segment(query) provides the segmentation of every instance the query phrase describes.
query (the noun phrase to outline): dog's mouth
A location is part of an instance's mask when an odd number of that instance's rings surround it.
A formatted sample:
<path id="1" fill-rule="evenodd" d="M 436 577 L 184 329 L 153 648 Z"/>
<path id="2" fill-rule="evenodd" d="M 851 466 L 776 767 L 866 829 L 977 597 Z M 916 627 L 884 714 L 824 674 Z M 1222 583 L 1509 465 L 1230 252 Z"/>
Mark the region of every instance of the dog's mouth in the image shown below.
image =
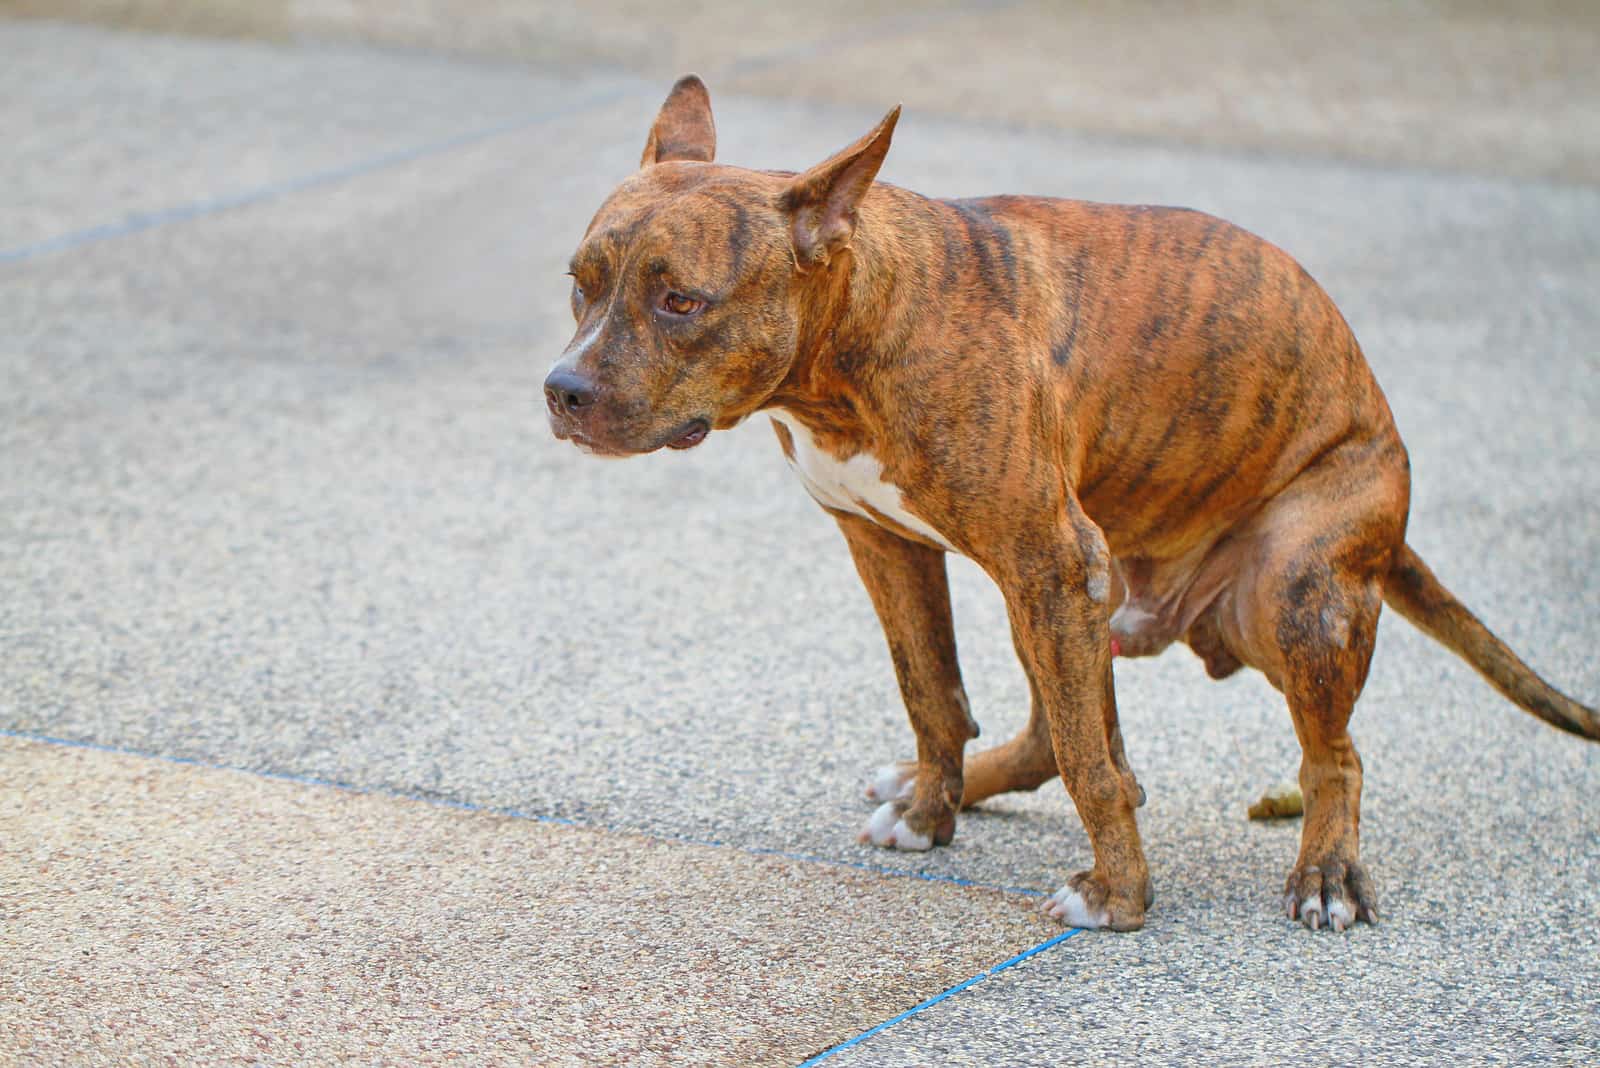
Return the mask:
<path id="1" fill-rule="evenodd" d="M 684 450 L 692 448 L 703 442 L 710 432 L 710 427 L 708 421 L 704 419 L 696 419 L 691 421 L 673 437 L 667 441 L 668 447 L 678 450 Z"/>
<path id="2" fill-rule="evenodd" d="M 592 435 L 585 429 L 563 420 L 552 420 L 552 430 L 557 439 L 569 441 L 583 451 L 591 455 L 614 458 L 619 458 L 652 452 L 665 446 L 679 451 L 693 448 L 704 441 L 711 429 L 709 421 L 703 418 L 695 418 L 650 445 L 629 447 Z"/>

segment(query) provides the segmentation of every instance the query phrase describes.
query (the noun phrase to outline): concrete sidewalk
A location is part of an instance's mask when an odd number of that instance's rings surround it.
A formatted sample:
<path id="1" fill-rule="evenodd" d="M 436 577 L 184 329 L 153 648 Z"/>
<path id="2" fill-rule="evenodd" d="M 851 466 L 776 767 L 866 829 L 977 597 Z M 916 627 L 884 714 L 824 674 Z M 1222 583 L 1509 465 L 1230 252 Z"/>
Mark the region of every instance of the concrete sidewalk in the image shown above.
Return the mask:
<path id="1" fill-rule="evenodd" d="M 850 868 L 568 827 L 98 751 L 0 739 L 0 818 L 22 831 L 6 873 L 16 878 L 5 905 L 7 964 L 0 986 L 6 1028 L 0 1054 L 25 1064 L 55 1063 L 77 1050 L 111 1062 L 311 1062 L 351 1058 L 415 1065 L 450 1060 L 577 1065 L 661 1060 L 782 1065 L 881 1022 L 910 1004 L 1057 934 L 1029 896 L 878 876 Z"/>
<path id="2" fill-rule="evenodd" d="M 951 7 L 908 17 L 867 4 L 795 26 L 775 21 L 737 46 L 678 27 L 654 58 L 448 42 L 293 25 L 237 39 L 0 20 L 0 179 L 0 590 L 0 1063 L 349 1059 L 377 1062 L 798 1063 L 1041 944 L 1054 933 L 1027 909 L 1088 857 L 1086 839 L 1059 784 L 966 815 L 952 847 L 921 856 L 858 847 L 861 774 L 911 746 L 881 638 L 837 532 L 793 480 L 760 419 L 690 452 L 600 466 L 548 438 L 538 382 L 570 332 L 563 266 L 598 199 L 632 167 L 672 65 L 710 76 L 723 159 L 755 166 L 802 167 L 859 135 L 896 97 L 911 101 L 883 177 L 934 194 L 1014 191 L 1188 205 L 1226 215 L 1294 252 L 1331 292 L 1361 337 L 1412 450 L 1412 539 L 1448 584 L 1557 685 L 1592 703 L 1600 694 L 1600 432 L 1600 208 L 1591 73 L 1563 59 L 1595 26 L 1553 6 L 1509 29 L 1483 11 L 1401 27 L 1419 41 L 1470 41 L 1476 68 L 1417 45 L 1417 70 L 1342 100 L 1357 115 L 1447 116 L 1467 141 L 1364 140 L 1309 88 L 1274 80 L 1251 52 L 1311 31 L 1281 17 L 1252 37 L 1243 5 L 1185 34 L 1099 17 L 1105 54 L 1177 54 L 1151 99 L 1181 102 L 1188 50 L 1219 34 L 1217 85 L 1277 118 L 1240 134 L 1198 97 L 1151 125 L 1103 100 L 1104 125 L 1067 106 L 1073 77 L 1023 63 L 1052 39 L 1087 49 L 1070 17 Z M 1185 653 L 1118 667 L 1124 733 L 1151 803 L 1140 813 L 1159 898 L 1143 933 L 1073 936 L 829 1057 L 832 1064 L 1171 1062 L 1591 1063 L 1600 1053 L 1600 750 L 1537 725 L 1404 624 L 1387 618 L 1355 728 L 1368 771 L 1363 833 L 1387 922 L 1338 938 L 1309 936 L 1275 914 L 1298 827 L 1246 823 L 1245 803 L 1297 765 L 1281 701 L 1255 676 L 1214 685 Z M 965 670 L 986 745 L 1020 727 L 1027 703 L 998 596 L 972 565 L 951 564 Z M 616 42 L 621 5 L 570 18 L 559 40 Z M 1017 67 L 960 65 L 955 49 L 983 43 Z M 869 76 L 821 82 L 819 54 Z M 1421 91 L 1429 69 L 1475 90 Z"/>
<path id="3" fill-rule="evenodd" d="M 552 72 L 627 71 L 665 85 L 687 70 L 716 75 L 720 91 L 828 101 L 880 111 L 901 100 L 912 114 L 941 113 L 1021 125 L 1244 150 L 1265 150 L 1588 182 L 1600 180 L 1600 11 L 1585 0 L 1525 0 L 1513 11 L 1474 0 L 1398 4 L 1383 0 L 1311 5 L 1255 0 L 1175 6 L 1162 0 L 1096 0 L 1061 5 L 997 0 L 938 0 L 912 5 L 880 0 L 813 0 L 803 5 L 707 3 L 662 6 L 630 0 L 594 0 L 579 7 L 553 0 L 200 0 L 0 0 L 0 9 L 194 34 L 222 33 L 281 43 L 346 41 L 522 63 Z"/>

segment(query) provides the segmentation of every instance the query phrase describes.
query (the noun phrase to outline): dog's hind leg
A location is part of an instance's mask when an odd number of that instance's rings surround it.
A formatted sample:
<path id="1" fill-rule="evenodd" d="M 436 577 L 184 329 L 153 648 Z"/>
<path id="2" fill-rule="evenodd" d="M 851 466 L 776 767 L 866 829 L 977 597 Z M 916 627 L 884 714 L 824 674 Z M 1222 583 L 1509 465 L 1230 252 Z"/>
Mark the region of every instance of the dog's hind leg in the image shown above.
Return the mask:
<path id="1" fill-rule="evenodd" d="M 883 628 L 917 746 L 917 762 L 881 770 L 868 794 L 881 802 L 860 837 L 864 843 L 905 850 L 923 850 L 951 841 L 963 792 L 963 758 L 965 743 L 979 732 L 970 712 L 958 665 L 943 551 L 907 540 L 867 520 L 841 513 L 835 514 Z"/>
<path id="2" fill-rule="evenodd" d="M 1381 603 L 1381 587 L 1376 580 L 1309 562 L 1284 574 L 1275 624 L 1283 654 L 1282 684 L 1303 754 L 1299 778 L 1305 802 L 1305 820 L 1298 859 L 1286 882 L 1284 904 L 1288 915 L 1314 929 L 1325 924 L 1339 931 L 1358 920 L 1377 921 L 1376 891 L 1358 856 L 1362 765 L 1347 727 L 1369 666 Z"/>
<path id="3" fill-rule="evenodd" d="M 1059 771 L 1051 740 L 1049 725 L 1040 699 L 1030 680 L 1031 710 L 1028 724 L 1011 739 L 998 746 L 970 754 L 965 763 L 963 806 L 971 806 L 997 794 L 1015 791 L 1031 791 L 1058 776 Z"/>
<path id="4" fill-rule="evenodd" d="M 1030 679 L 1031 711 L 1027 725 L 1008 741 L 992 748 L 969 754 L 966 761 L 963 807 L 969 807 L 1001 793 L 1034 790 L 1058 776 L 1059 769 L 1052 743 L 1048 721 L 1037 691 Z M 1109 694 L 1105 702 L 1107 741 L 1113 760 L 1143 804 L 1145 791 L 1139 786 L 1127 759 L 1116 713 L 1114 694 Z"/>
<path id="5" fill-rule="evenodd" d="M 1234 590 L 1237 625 L 1228 642 L 1285 694 L 1303 756 L 1299 776 L 1306 809 L 1298 858 L 1286 881 L 1283 903 L 1289 916 L 1314 929 L 1325 925 L 1341 931 L 1358 920 L 1378 921 L 1376 892 L 1358 853 L 1363 768 L 1347 727 L 1368 673 L 1382 602 L 1383 579 L 1404 536 L 1406 493 L 1405 471 L 1384 463 L 1383 442 L 1352 442 L 1303 475 L 1267 508 L 1257 525 L 1261 548 Z"/>

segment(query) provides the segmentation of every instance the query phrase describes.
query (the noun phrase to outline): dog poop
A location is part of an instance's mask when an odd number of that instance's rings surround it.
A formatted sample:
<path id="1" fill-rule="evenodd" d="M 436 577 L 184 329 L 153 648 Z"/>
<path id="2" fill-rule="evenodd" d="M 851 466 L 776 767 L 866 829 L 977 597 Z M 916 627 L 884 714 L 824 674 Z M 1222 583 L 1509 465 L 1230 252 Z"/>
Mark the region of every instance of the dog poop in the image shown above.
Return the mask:
<path id="1" fill-rule="evenodd" d="M 1303 812 L 1303 798 L 1300 788 L 1294 785 L 1282 784 L 1268 790 L 1253 804 L 1248 807 L 1248 817 L 1252 820 L 1262 820 L 1292 818 L 1301 816 Z"/>

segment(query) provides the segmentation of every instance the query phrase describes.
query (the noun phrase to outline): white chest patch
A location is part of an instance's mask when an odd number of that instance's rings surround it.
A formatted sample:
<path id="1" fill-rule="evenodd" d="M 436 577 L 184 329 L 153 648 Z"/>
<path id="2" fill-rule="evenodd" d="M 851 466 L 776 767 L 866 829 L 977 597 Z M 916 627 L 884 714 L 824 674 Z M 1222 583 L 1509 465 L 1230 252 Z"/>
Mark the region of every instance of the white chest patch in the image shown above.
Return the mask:
<path id="1" fill-rule="evenodd" d="M 820 504 L 876 521 L 877 513 L 951 551 L 957 550 L 929 523 L 907 510 L 900 487 L 883 479 L 883 467 L 872 454 L 863 451 L 840 461 L 820 449 L 806 427 L 786 411 L 776 410 L 768 414 L 787 429 L 793 441 L 794 456 L 790 462 L 810 494 Z"/>

